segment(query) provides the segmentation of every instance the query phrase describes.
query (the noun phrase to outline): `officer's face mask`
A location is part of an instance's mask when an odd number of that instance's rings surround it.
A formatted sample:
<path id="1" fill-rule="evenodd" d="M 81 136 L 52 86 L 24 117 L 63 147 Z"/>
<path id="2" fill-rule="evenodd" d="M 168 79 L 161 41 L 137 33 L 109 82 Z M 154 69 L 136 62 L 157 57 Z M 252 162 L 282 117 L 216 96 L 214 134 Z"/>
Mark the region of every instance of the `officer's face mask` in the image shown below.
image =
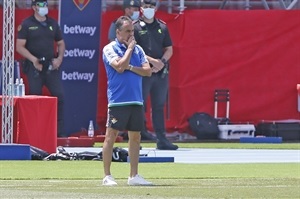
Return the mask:
<path id="1" fill-rule="evenodd" d="M 47 15 L 48 13 L 48 7 L 39 7 L 38 10 L 38 14 L 43 17 Z"/>
<path id="2" fill-rule="evenodd" d="M 131 16 L 132 21 L 133 20 L 137 20 L 139 17 L 139 11 L 134 11 L 132 15 Z"/>
<path id="3" fill-rule="evenodd" d="M 146 17 L 144 18 L 151 19 L 154 17 L 155 12 L 155 8 L 143 8 L 143 15 Z"/>

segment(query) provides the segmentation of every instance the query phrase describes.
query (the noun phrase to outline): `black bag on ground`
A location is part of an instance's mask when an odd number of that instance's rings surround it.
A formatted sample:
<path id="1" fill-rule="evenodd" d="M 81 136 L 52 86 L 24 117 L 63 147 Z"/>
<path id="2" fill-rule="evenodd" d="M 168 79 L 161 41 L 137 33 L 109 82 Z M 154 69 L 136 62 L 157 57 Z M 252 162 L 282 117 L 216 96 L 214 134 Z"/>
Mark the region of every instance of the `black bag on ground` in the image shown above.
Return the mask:
<path id="1" fill-rule="evenodd" d="M 118 147 L 114 147 L 113 150 L 112 161 L 119 162 L 127 162 L 128 152 L 128 151 L 122 148 Z"/>
<path id="2" fill-rule="evenodd" d="M 195 134 L 195 135 L 199 140 L 204 139 L 218 139 L 219 135 L 218 121 L 215 118 L 208 114 L 203 112 L 196 112 L 188 119 L 189 125 L 191 129 Z"/>
<path id="3" fill-rule="evenodd" d="M 118 147 L 114 147 L 113 149 L 112 160 L 114 162 L 127 162 L 128 152 L 128 151 L 122 148 Z M 100 154 L 101 160 L 102 158 L 102 152 L 101 150 Z"/>
<path id="4" fill-rule="evenodd" d="M 283 141 L 299 141 L 300 139 L 300 122 L 280 122 L 274 121 L 272 122 L 261 122 L 257 124 L 256 129 L 256 135 L 261 135 L 269 137 L 282 137 Z"/>
<path id="5" fill-rule="evenodd" d="M 50 154 L 42 160 L 102 160 L 102 154 L 101 152 L 97 153 L 98 152 L 92 152 L 86 151 L 75 153 L 77 152 L 71 153 L 67 152 L 62 146 L 58 146 L 57 149 L 57 153 L 54 153 Z"/>

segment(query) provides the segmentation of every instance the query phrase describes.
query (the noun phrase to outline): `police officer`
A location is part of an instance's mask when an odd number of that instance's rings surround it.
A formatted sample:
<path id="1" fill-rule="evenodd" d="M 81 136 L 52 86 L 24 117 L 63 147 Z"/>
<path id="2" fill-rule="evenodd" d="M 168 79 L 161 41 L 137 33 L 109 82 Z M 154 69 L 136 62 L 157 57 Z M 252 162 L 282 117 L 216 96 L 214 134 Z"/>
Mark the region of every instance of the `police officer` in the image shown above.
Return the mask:
<path id="1" fill-rule="evenodd" d="M 65 45 L 59 25 L 55 20 L 47 16 L 48 12 L 48 4 L 47 0 L 32 0 L 32 7 L 34 14 L 24 20 L 18 28 L 18 34 L 16 44 L 16 49 L 19 54 L 23 56 L 26 60 L 23 66 L 23 71 L 27 76 L 29 87 L 29 94 L 36 95 L 42 95 L 42 88 L 45 84 L 52 96 L 58 97 L 58 113 L 57 118 L 58 122 L 57 124 L 58 128 L 57 133 L 59 137 L 65 137 L 63 124 L 64 112 L 64 94 L 61 81 L 61 74 L 60 67 L 62 63 L 65 49 Z M 57 47 L 56 51 L 55 43 Z"/>
<path id="2" fill-rule="evenodd" d="M 140 14 L 139 10 L 140 8 L 140 0 L 123 0 L 123 4 L 124 16 L 128 16 L 129 17 L 134 21 L 138 19 Z M 116 20 L 114 20 L 111 24 L 109 29 L 108 36 L 109 41 L 111 41 L 115 40 L 116 36 L 116 28 L 115 24 Z"/>
<path id="3" fill-rule="evenodd" d="M 167 26 L 162 20 L 155 18 L 155 13 L 157 9 L 157 4 L 156 0 L 142 0 L 141 5 L 141 9 L 142 17 L 134 23 L 134 33 L 136 41 L 143 49 L 152 68 L 152 77 L 143 77 L 143 91 L 144 107 L 150 94 L 152 115 L 152 120 L 157 139 L 157 149 L 166 150 L 177 150 L 178 146 L 171 143 L 165 136 L 165 131 L 164 108 L 167 96 L 169 79 L 168 74 L 169 60 L 173 54 L 172 41 Z M 147 131 L 145 126 L 144 131 Z"/>

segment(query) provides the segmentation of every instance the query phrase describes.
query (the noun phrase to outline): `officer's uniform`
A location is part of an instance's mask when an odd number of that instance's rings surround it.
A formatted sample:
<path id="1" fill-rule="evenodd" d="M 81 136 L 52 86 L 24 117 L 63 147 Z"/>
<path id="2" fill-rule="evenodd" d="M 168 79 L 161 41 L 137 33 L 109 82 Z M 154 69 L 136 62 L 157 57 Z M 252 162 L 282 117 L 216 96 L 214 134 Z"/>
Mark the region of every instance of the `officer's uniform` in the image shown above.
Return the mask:
<path id="1" fill-rule="evenodd" d="M 150 24 L 145 23 L 141 17 L 138 21 L 134 22 L 134 29 L 135 33 L 134 34 L 136 42 L 142 47 L 146 54 L 147 55 L 156 59 L 161 59 L 164 53 L 164 48 L 171 46 L 172 46 L 172 43 L 170 35 L 168 29 L 166 25 L 162 20 L 158 19 L 155 18 L 154 22 Z"/>
<path id="2" fill-rule="evenodd" d="M 61 73 L 60 69 L 56 70 L 48 70 L 49 65 L 51 64 L 51 60 L 55 57 L 54 41 L 57 42 L 63 40 L 60 28 L 58 24 L 54 19 L 47 17 L 47 20 L 43 22 L 39 22 L 34 16 L 30 16 L 22 22 L 22 24 L 18 28 L 18 34 L 17 39 L 26 39 L 26 49 L 37 58 L 42 59 L 43 68 L 41 72 L 38 71 L 29 60 L 26 60 L 23 65 L 23 71 L 27 76 L 28 81 L 29 85 L 29 94 L 36 95 L 42 95 L 42 88 L 44 84 L 47 87 L 52 95 L 58 98 L 58 134 L 62 134 L 64 132 L 63 125 L 63 113 L 64 95 L 61 80 Z"/>
<path id="3" fill-rule="evenodd" d="M 56 42 L 62 40 L 62 35 L 58 24 L 54 19 L 47 17 L 47 20 L 44 22 L 40 22 L 33 16 L 28 17 L 30 18 L 25 19 L 22 23 L 18 28 L 18 39 L 26 39 L 26 49 L 27 49 L 35 56 L 39 58 L 44 57 L 47 59 L 51 59 L 55 57 L 55 52 L 53 42 L 56 41 Z"/>
<path id="4" fill-rule="evenodd" d="M 160 20 L 155 18 L 153 23 L 149 24 L 145 23 L 142 18 L 134 23 L 134 34 L 136 42 L 142 47 L 146 55 L 157 59 L 161 59 L 164 53 L 164 48 L 172 46 L 171 38 L 167 27 L 165 23 Z M 152 77 L 143 77 L 143 97 L 145 104 L 150 93 L 151 101 L 153 126 L 156 133 L 158 139 L 164 136 L 165 130 L 164 111 L 164 107 L 166 100 L 168 90 L 168 86 L 169 79 L 168 75 L 162 77 L 162 70 L 157 73 L 152 73 Z"/>

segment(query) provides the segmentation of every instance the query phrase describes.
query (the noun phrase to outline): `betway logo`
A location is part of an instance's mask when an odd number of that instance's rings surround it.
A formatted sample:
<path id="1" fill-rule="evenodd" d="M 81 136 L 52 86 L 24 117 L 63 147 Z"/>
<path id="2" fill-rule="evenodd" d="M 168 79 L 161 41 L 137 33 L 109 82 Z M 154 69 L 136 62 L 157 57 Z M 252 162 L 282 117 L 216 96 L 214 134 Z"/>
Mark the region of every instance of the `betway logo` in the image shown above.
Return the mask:
<path id="1" fill-rule="evenodd" d="M 67 57 L 87 57 L 88 59 L 92 59 L 95 53 L 95 50 L 87 50 L 76 48 L 75 49 L 67 50 L 65 50 L 64 56 Z"/>
<path id="2" fill-rule="evenodd" d="M 92 27 L 94 26 L 79 26 L 81 25 L 70 26 L 70 27 L 66 25 L 64 25 L 64 29 L 63 29 L 65 34 L 87 34 L 91 36 L 93 36 L 94 35 L 97 28 L 96 26 Z"/>
<path id="3" fill-rule="evenodd" d="M 94 73 L 80 73 L 76 71 L 75 71 L 71 73 L 67 73 L 64 71 L 62 71 L 62 80 L 82 80 L 90 82 L 93 80 Z"/>

